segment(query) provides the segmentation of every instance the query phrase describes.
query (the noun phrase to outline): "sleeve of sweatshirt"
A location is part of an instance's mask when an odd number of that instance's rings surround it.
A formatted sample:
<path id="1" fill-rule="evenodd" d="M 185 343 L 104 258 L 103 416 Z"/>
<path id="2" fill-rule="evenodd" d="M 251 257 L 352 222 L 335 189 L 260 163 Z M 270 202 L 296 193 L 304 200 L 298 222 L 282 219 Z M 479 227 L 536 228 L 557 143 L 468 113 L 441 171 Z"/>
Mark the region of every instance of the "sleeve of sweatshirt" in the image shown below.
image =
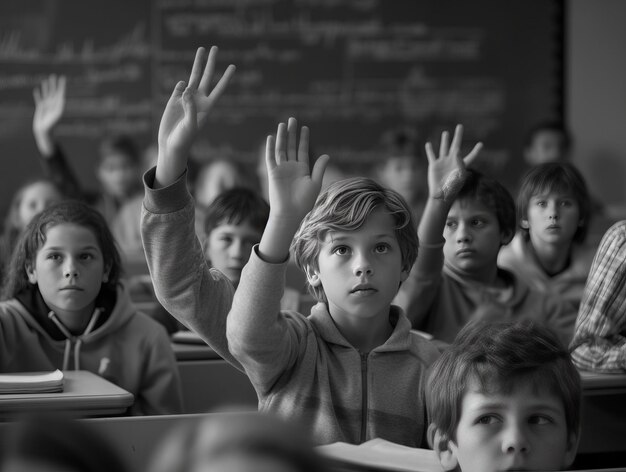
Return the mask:
<path id="1" fill-rule="evenodd" d="M 396 305 L 402 308 L 411 322 L 414 329 L 423 330 L 427 322 L 430 313 L 438 295 L 442 277 L 443 263 L 443 254 L 441 248 L 419 247 L 418 257 L 428 256 L 430 260 L 438 260 L 439 264 L 430 264 L 427 266 L 423 266 L 416 261 L 406 281 L 403 282 L 393 302 Z"/>
<path id="2" fill-rule="evenodd" d="M 137 413 L 145 415 L 178 414 L 184 413 L 180 378 L 176 359 L 171 347 L 169 337 L 163 328 L 147 318 L 144 329 L 146 336 L 145 340 L 141 386 L 135 404 L 138 409 Z M 141 313 L 135 316 L 143 316 Z"/>
<path id="3" fill-rule="evenodd" d="M 257 245 L 253 250 L 249 261 L 243 270 L 227 322 L 227 338 L 232 353 L 242 365 L 258 393 L 265 394 L 269 391 L 283 373 L 291 369 L 312 339 L 309 335 L 311 328 L 305 317 L 297 312 L 280 312 L 280 305 L 285 283 L 285 277 L 287 262 L 280 264 L 273 264 L 263 261 L 259 255 Z"/>
<path id="4" fill-rule="evenodd" d="M 144 174 L 145 194 L 141 216 L 141 236 L 151 277 L 157 298 L 167 311 L 189 328 L 199 334 L 221 357 L 240 368 L 238 363 L 229 352 L 226 336 L 226 318 L 231 307 L 234 290 L 230 280 L 220 272 L 209 267 L 205 260 L 203 251 L 194 229 L 195 218 L 193 201 L 186 187 L 186 173 L 170 186 L 159 189 L 153 189 L 155 167 Z"/>

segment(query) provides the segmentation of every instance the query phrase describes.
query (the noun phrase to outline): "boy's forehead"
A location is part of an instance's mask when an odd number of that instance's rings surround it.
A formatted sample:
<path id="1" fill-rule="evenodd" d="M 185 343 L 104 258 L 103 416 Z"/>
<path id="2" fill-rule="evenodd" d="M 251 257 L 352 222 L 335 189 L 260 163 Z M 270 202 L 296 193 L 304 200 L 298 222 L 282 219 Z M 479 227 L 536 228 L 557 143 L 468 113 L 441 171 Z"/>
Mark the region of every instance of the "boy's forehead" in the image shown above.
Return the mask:
<path id="1" fill-rule="evenodd" d="M 476 198 L 462 198 L 454 201 L 454 202 L 449 211 L 449 215 L 451 215 L 462 212 L 464 213 L 481 214 L 488 214 L 496 216 L 495 212 L 488 206 L 478 199 Z"/>
<path id="2" fill-rule="evenodd" d="M 549 382 L 541 381 L 546 379 L 527 377 L 523 376 L 517 379 L 510 379 L 506 381 L 493 377 L 480 381 L 475 377 L 470 379 L 464 394 L 464 406 L 471 408 L 480 408 L 486 406 L 499 406 L 503 408 L 524 404 L 529 407 L 548 407 L 560 410 L 564 408 L 562 401 Z"/>

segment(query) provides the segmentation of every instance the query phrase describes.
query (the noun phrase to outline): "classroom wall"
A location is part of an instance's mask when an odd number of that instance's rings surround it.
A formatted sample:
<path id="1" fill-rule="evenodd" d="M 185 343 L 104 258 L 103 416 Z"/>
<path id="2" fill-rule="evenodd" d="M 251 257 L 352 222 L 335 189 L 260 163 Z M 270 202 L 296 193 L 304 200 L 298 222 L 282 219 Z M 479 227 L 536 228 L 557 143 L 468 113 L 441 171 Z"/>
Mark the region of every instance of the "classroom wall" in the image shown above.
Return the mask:
<path id="1" fill-rule="evenodd" d="M 626 0 L 567 0 L 567 12 L 566 113 L 575 141 L 575 161 L 584 172 L 593 193 L 607 204 L 612 216 L 626 218 L 626 117 L 626 63 L 624 50 L 626 43 Z"/>

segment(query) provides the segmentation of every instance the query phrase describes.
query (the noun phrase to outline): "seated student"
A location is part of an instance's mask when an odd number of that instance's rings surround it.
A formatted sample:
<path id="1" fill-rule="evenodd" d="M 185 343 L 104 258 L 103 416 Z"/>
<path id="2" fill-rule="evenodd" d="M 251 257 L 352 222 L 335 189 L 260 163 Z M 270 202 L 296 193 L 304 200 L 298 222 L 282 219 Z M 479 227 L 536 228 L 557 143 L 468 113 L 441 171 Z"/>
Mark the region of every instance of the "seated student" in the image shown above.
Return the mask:
<path id="1" fill-rule="evenodd" d="M 33 131 L 36 143 L 42 158 L 41 163 L 47 176 L 58 184 L 60 188 L 64 188 L 68 196 L 86 200 L 101 212 L 108 224 L 112 224 L 122 204 L 130 200 L 141 191 L 140 155 L 135 142 L 128 136 L 123 134 L 107 136 L 101 143 L 96 175 L 101 187 L 100 192 L 91 192 L 84 189 L 71 167 L 61 147 L 54 139 L 53 130 L 62 118 L 65 105 L 66 77 L 52 75 L 42 81 L 41 86 L 34 89 L 35 111 L 33 119 Z"/>
<path id="2" fill-rule="evenodd" d="M 590 197 L 583 177 L 575 167 L 567 163 L 547 163 L 532 168 L 523 178 L 517 201 L 517 214 L 519 229 L 512 242 L 502 248 L 498 256 L 498 265 L 513 272 L 532 289 L 560 296 L 565 301 L 566 307 L 576 315 L 592 261 L 595 249 L 584 244 L 591 217 L 590 208 Z"/>
<path id="3" fill-rule="evenodd" d="M 176 362 L 165 330 L 145 315 L 136 311 L 119 280 L 121 269 L 120 258 L 112 236 L 101 214 L 80 201 L 67 200 L 49 207 L 33 219 L 20 238 L 12 259 L 0 306 L 0 372 L 24 372 L 75 369 L 92 371 L 135 395 L 135 402 L 130 409 L 130 414 L 180 414 L 182 398 Z"/>
<path id="4" fill-rule="evenodd" d="M 620 221 L 612 226 L 604 235 L 599 246 L 592 264 L 582 298 L 574 333 L 570 348 L 573 361 L 580 369 L 607 372 L 626 372 L 626 221 Z"/>
<path id="5" fill-rule="evenodd" d="M 420 147 L 412 129 L 395 129 L 387 132 L 383 135 L 383 158 L 376 170 L 377 177 L 383 185 L 400 193 L 410 206 L 415 221 L 419 221 L 427 198 L 427 183 L 426 179 L 427 167 L 427 162 L 425 157 L 419 154 Z"/>
<path id="6" fill-rule="evenodd" d="M 444 343 L 450 343 L 480 305 L 493 304 L 503 307 L 503 316 L 516 319 L 530 318 L 547 322 L 559 335 L 565 344 L 571 339 L 575 315 L 564 311 L 563 303 L 556 297 L 534 291 L 511 273 L 497 267 L 497 257 L 501 246 L 507 244 L 513 237 L 515 225 L 515 209 L 512 197 L 501 184 L 465 167 L 465 163 L 459 157 L 462 128 L 458 126 L 450 146 L 447 132 L 443 132 L 439 158 L 437 158 L 430 143 L 426 146 L 429 163 L 429 196 L 418 230 L 420 246 L 419 256 L 407 282 L 401 287 L 396 303 L 404 308 L 415 329 L 429 333 Z M 477 145 L 468 157 L 474 158 L 481 146 Z"/>
<path id="7" fill-rule="evenodd" d="M 269 205 L 260 195 L 250 189 L 239 187 L 226 190 L 216 197 L 207 208 L 203 217 L 203 244 L 205 257 L 209 265 L 223 274 L 231 281 L 235 288 L 238 286 L 242 269 L 247 263 L 254 245 L 258 244 L 269 216 Z M 158 305 L 149 315 L 163 324 L 170 333 L 185 329 L 183 325 L 168 313 L 162 306 Z M 281 310 L 297 310 L 299 306 L 299 294 L 296 290 L 286 287 L 281 303 Z"/>
<path id="8" fill-rule="evenodd" d="M 571 136 L 565 127 L 560 122 L 554 121 L 542 121 L 536 123 L 528 130 L 526 134 L 523 153 L 525 162 L 530 166 L 535 166 L 547 163 L 560 163 L 569 161 L 572 144 Z"/>
<path id="9" fill-rule="evenodd" d="M 453 343 L 431 367 L 426 388 L 427 409 L 431 422 L 428 432 L 429 441 L 445 470 L 459 470 L 463 472 L 486 472 L 508 470 L 561 470 L 570 467 L 576 455 L 580 430 L 581 381 L 565 347 L 559 342 L 551 331 L 530 321 L 512 322 L 471 322 L 459 334 Z"/>
<path id="10" fill-rule="evenodd" d="M 212 48 L 203 74 L 204 48 L 199 48 L 188 85 L 178 83 L 166 107 L 159 131 L 159 160 L 155 171 L 147 172 L 142 232 L 157 295 L 164 306 L 236 365 L 242 365 L 259 395 L 259 409 L 296 420 L 312 432 L 315 443 L 342 441 L 358 443 L 377 437 L 412 446 L 421 444 L 425 431 L 422 395 L 425 370 L 439 353 L 427 340 L 410 331 L 410 323 L 400 310 L 389 305 L 401 282 L 405 279 L 416 255 L 417 240 L 410 212 L 401 196 L 368 179 L 344 180 L 330 186 L 313 207 L 321 186 L 327 156 L 320 157 L 310 173 L 308 161 L 308 129 L 303 129 L 297 154 L 295 120 L 279 125 L 275 158 L 272 152 L 273 138 L 268 138 L 270 217 L 260 242 L 243 271 L 229 315 L 223 312 L 231 306 L 232 286 L 224 275 L 202 262 L 202 250 L 193 230 L 193 205 L 183 181 L 187 150 L 197 132 L 197 111 L 206 115 L 234 72 L 234 66 L 229 66 L 212 92 L 208 89 L 217 51 Z M 308 318 L 294 311 L 280 312 L 287 256 L 292 239 L 305 214 L 313 208 L 296 237 L 295 255 L 320 301 Z"/>
<path id="11" fill-rule="evenodd" d="M 22 232 L 31 220 L 40 212 L 49 205 L 58 201 L 62 200 L 65 196 L 61 189 L 52 181 L 44 178 L 36 178 L 25 182 L 21 186 L 14 194 L 9 206 L 0 237 L 0 279 L 2 279 L 9 263 L 17 241 Z"/>
<path id="12" fill-rule="evenodd" d="M 266 414 L 247 412 L 234 412 L 229 414 L 218 413 L 186 422 L 166 435 L 157 448 L 147 469 L 150 472 L 194 472 L 199 471 L 216 472 L 325 472 L 323 460 L 315 451 L 309 438 L 303 429 L 295 425 Z"/>

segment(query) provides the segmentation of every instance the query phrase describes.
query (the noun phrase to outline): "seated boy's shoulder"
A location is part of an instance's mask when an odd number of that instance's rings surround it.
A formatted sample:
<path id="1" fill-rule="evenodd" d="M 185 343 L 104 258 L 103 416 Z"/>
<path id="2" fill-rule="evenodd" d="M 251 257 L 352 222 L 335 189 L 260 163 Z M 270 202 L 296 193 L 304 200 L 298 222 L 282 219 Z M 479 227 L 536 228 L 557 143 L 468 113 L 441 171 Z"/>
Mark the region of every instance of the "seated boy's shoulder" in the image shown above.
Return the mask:
<path id="1" fill-rule="evenodd" d="M 418 358 L 423 362 L 425 366 L 430 366 L 440 355 L 444 346 L 444 345 L 435 340 L 434 337 L 426 333 L 416 330 L 411 330 L 410 335 L 410 341 L 408 349 L 412 355 Z"/>

